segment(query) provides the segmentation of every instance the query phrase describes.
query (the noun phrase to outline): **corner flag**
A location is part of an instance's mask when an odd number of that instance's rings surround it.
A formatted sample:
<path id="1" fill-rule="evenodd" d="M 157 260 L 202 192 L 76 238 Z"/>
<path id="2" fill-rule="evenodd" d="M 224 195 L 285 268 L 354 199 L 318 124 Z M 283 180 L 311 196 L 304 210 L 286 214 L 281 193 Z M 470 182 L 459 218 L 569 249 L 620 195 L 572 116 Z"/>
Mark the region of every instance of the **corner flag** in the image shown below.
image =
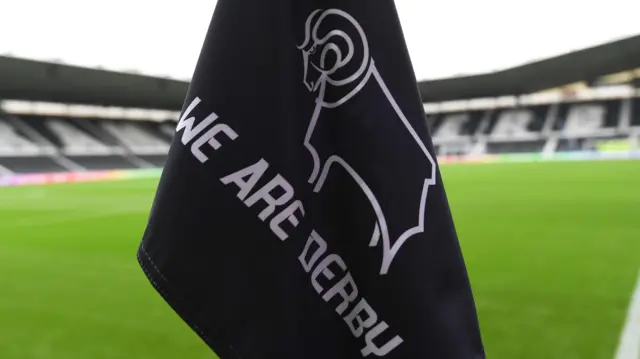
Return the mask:
<path id="1" fill-rule="evenodd" d="M 222 359 L 345 359 L 381 357 L 391 359 L 484 359 L 484 355 L 474 302 L 411 64 L 393 1 L 219 0 L 187 95 L 138 254 L 138 260 L 155 289 Z"/>

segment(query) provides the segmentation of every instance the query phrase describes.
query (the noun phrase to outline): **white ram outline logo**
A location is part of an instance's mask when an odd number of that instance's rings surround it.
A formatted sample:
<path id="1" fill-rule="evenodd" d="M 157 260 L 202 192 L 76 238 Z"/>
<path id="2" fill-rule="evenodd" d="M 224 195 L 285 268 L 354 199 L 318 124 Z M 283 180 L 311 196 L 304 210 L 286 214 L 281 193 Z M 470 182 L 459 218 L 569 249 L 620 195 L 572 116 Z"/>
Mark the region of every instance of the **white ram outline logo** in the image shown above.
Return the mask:
<path id="1" fill-rule="evenodd" d="M 319 193 L 327 178 L 331 166 L 336 163 L 342 166 L 357 183 L 368 199 L 377 217 L 369 247 L 377 246 L 382 238 L 383 259 L 380 271 L 381 276 L 387 274 L 394 258 L 404 243 L 413 236 L 424 232 L 425 207 L 429 187 L 436 184 L 436 163 L 392 96 L 377 69 L 374 60 L 370 56 L 367 38 L 361 26 L 350 14 L 338 9 L 316 10 L 310 14 L 305 23 L 305 40 L 298 48 L 302 53 L 304 64 L 304 83 L 309 91 L 317 94 L 315 108 L 304 139 L 304 145 L 313 159 L 313 169 L 308 182 L 314 185 L 314 192 Z M 368 82 L 372 76 L 381 88 L 386 98 L 395 111 L 398 117 L 421 150 L 431 166 L 430 178 L 425 178 L 421 195 L 416 226 L 408 229 L 398 237 L 392 245 L 384 213 L 377 199 L 365 181 L 344 159 L 337 155 L 330 156 L 322 166 L 317 151 L 310 142 L 320 114 L 323 108 L 335 108 L 345 103 L 355 96 Z M 320 36 L 320 26 L 331 16 L 339 17 L 351 24 L 358 35 L 358 39 L 352 39 L 345 31 L 334 29 Z M 325 98 L 327 86 L 341 87 L 347 85 L 354 86 L 352 90 L 336 99 Z M 336 78 L 337 71 L 349 64 L 358 65 L 352 61 L 361 61 L 355 72 L 344 78 Z M 363 50 L 361 56 L 356 56 L 354 41 L 358 41 Z M 326 59 L 331 51 L 335 61 L 331 67 L 327 67 Z M 319 63 L 312 62 L 311 56 L 321 50 Z M 330 40 L 340 40 L 348 47 L 344 53 L 336 42 Z M 316 81 L 311 79 L 311 75 L 315 69 L 317 77 Z"/>

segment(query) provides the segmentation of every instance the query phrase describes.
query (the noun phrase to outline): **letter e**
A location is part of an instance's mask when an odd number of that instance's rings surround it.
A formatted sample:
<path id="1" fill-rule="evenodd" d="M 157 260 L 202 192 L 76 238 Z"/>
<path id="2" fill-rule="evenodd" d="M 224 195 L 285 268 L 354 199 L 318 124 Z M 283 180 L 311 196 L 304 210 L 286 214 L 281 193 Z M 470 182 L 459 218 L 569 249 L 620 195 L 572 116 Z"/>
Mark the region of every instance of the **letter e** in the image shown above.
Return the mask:
<path id="1" fill-rule="evenodd" d="M 348 308 L 349 304 L 357 298 L 358 294 L 358 290 L 353 280 L 351 273 L 347 272 L 347 274 L 337 283 L 323 295 L 323 299 L 327 302 L 332 298 L 338 294 L 342 299 L 342 301 L 336 309 L 336 311 L 340 316 Z M 348 286 L 349 290 L 346 290 Z"/>
<path id="2" fill-rule="evenodd" d="M 285 221 L 285 219 L 289 221 L 293 227 L 297 227 L 299 223 L 298 218 L 293 214 L 296 210 L 300 211 L 303 217 L 305 213 L 302 203 L 300 201 L 296 200 L 280 213 L 272 218 L 270 225 L 271 230 L 283 241 L 288 238 L 289 235 L 280 227 L 280 224 Z"/>
<path id="3" fill-rule="evenodd" d="M 311 276 L 312 280 L 312 284 L 318 293 L 320 293 L 324 290 L 317 280 L 321 273 L 325 277 L 330 280 L 334 278 L 335 276 L 329 267 L 332 263 L 336 263 L 344 272 L 346 270 L 346 266 L 341 257 L 336 254 L 330 254 L 316 267 Z"/>
<path id="4" fill-rule="evenodd" d="M 206 142 L 215 150 L 219 149 L 221 146 L 220 142 L 216 140 L 215 135 L 222 132 L 229 138 L 234 141 L 238 137 L 237 133 L 233 130 L 226 124 L 217 124 L 209 130 L 194 142 L 191 147 L 191 152 L 201 163 L 205 163 L 208 159 L 208 158 L 200 149 Z M 214 116 L 213 112 L 210 116 Z"/>

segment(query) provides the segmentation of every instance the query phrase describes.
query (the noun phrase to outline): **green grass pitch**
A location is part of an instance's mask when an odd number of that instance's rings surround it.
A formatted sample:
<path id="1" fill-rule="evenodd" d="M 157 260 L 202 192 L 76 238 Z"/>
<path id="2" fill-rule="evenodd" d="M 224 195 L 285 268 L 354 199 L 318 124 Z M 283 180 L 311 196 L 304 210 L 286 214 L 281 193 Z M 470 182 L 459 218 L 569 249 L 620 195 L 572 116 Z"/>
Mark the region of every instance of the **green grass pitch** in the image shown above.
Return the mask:
<path id="1" fill-rule="evenodd" d="M 460 165 L 442 165 L 444 179 L 474 289 L 486 348 L 489 359 L 612 359 L 640 264 L 640 161 L 605 162 Z M 214 358 L 211 352 L 171 310 L 154 291 L 138 267 L 135 254 L 147 217 L 157 180 L 133 180 L 119 182 L 0 188 L 0 359 L 115 359 Z"/>

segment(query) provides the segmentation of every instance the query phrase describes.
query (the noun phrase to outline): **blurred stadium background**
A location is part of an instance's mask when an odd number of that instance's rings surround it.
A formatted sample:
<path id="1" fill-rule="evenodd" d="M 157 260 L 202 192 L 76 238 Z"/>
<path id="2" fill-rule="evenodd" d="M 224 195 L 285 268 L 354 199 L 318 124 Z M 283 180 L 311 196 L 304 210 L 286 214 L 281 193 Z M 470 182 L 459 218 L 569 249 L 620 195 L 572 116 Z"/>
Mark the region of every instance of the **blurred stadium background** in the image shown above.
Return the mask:
<path id="1" fill-rule="evenodd" d="M 489 358 L 638 359 L 640 317 L 629 311 L 640 264 L 640 160 L 640 120 L 640 35 L 493 73 L 420 82 L 419 87 L 472 281 Z M 184 81 L 10 57 L 0 56 L 0 335 L 0 359 L 61 358 L 213 358 L 212 354 L 151 288 L 135 262 L 135 253 L 188 85 Z"/>

